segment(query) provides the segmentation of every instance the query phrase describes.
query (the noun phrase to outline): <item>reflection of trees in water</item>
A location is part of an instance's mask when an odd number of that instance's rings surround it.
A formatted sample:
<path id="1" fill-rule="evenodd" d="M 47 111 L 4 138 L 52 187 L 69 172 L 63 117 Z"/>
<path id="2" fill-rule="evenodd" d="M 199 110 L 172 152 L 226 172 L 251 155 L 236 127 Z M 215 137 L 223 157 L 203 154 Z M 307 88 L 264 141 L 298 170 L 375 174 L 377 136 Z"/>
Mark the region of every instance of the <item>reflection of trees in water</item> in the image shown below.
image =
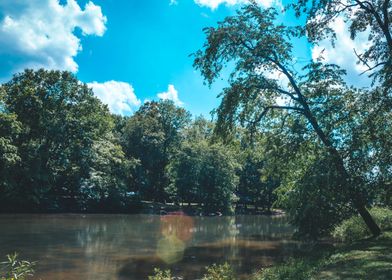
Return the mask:
<path id="1" fill-rule="evenodd" d="M 1 220 L 0 250 L 8 250 L 7 248 L 23 252 L 23 257 L 33 260 L 39 260 L 37 275 L 43 279 L 56 279 L 60 275 L 65 279 L 97 279 L 97 275 L 106 279 L 144 279 L 143 277 L 152 273 L 154 267 L 171 268 L 175 274 L 187 274 L 189 279 L 194 279 L 197 275 L 201 276 L 204 267 L 215 262 L 223 262 L 228 259 L 239 271 L 248 272 L 253 268 L 264 264 L 268 264 L 284 255 L 288 256 L 292 254 L 294 243 L 282 242 L 292 234 L 292 228 L 287 225 L 285 218 L 279 217 L 245 216 L 213 217 L 192 217 L 192 227 L 183 231 L 181 222 L 175 223 L 163 231 L 161 225 L 161 217 L 145 215 L 86 215 L 83 219 L 82 215 L 66 216 L 57 215 L 47 216 L 42 215 L 21 219 Z M 187 246 L 182 249 L 181 259 L 175 259 L 176 263 L 164 263 L 156 254 L 158 241 L 164 237 L 163 232 L 167 232 L 170 238 L 172 232 L 182 238 L 187 237 L 188 232 L 192 233 L 189 239 L 182 242 Z M 4 251 L 3 255 L 10 252 Z"/>
<path id="2" fill-rule="evenodd" d="M 251 216 L 231 217 L 202 217 L 195 218 L 194 224 L 192 241 L 181 255 L 182 258 L 175 263 L 166 262 L 159 258 L 155 257 L 131 257 L 122 267 L 119 272 L 119 279 L 123 280 L 128 279 L 144 279 L 152 273 L 154 267 L 159 267 L 162 269 L 170 268 L 175 275 L 184 277 L 184 279 L 194 279 L 203 275 L 204 271 L 204 267 L 213 263 L 222 263 L 226 261 L 232 264 L 237 271 L 245 277 L 255 268 L 260 268 L 261 266 L 270 265 L 276 260 L 282 257 L 291 255 L 293 250 L 297 245 L 293 242 L 282 242 L 281 238 L 286 238 L 290 236 L 292 232 L 292 228 L 286 225 L 286 220 L 282 218 L 278 218 Z"/>
<path id="3" fill-rule="evenodd" d="M 159 217 L 155 216 L 136 216 L 120 216 L 108 217 L 104 219 L 100 219 L 87 221 L 82 230 L 77 233 L 77 238 L 78 242 L 85 250 L 86 255 L 93 255 L 100 252 L 105 252 L 115 254 L 121 256 L 127 256 L 130 254 L 140 254 L 147 253 L 154 249 L 156 241 L 159 235 Z"/>

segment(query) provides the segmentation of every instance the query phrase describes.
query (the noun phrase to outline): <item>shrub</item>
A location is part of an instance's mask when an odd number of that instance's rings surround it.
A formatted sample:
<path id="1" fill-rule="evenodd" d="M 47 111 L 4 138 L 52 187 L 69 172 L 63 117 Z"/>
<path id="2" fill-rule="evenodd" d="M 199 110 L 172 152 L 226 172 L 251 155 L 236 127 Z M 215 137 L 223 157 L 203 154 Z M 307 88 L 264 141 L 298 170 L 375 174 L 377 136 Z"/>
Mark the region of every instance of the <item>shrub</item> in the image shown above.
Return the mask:
<path id="1" fill-rule="evenodd" d="M 207 269 L 207 273 L 203 276 L 202 280 L 236 280 L 235 274 L 231 267 L 228 263 L 224 263 L 226 264 L 220 265 L 213 264 L 213 265 L 206 268 Z M 163 271 L 155 267 L 154 271 L 155 275 L 153 276 L 149 276 L 148 279 L 151 280 L 168 280 L 183 279 L 181 278 L 177 278 L 172 276 L 170 270 Z"/>
<path id="2" fill-rule="evenodd" d="M 171 272 L 172 271 L 168 270 L 163 271 L 157 268 L 155 268 L 154 271 L 155 275 L 151 276 L 148 277 L 148 280 L 173 280 L 173 277 L 171 276 Z"/>
<path id="3" fill-rule="evenodd" d="M 363 220 L 360 216 L 352 216 L 352 217 L 344 221 L 334 229 L 332 235 L 337 239 L 344 242 L 350 242 L 371 236 L 371 234 Z M 392 230 L 392 210 L 387 208 L 375 207 L 370 210 L 370 212 L 376 223 L 380 226 L 381 230 Z"/>
<path id="4" fill-rule="evenodd" d="M 33 268 L 35 264 L 34 262 L 24 261 L 22 261 L 18 260 L 18 255 L 19 254 L 15 253 L 11 255 L 7 255 L 7 261 L 3 262 L 0 263 L 0 280 L 23 280 L 27 278 L 28 276 L 32 276 L 34 272 Z"/>
<path id="5" fill-rule="evenodd" d="M 236 278 L 233 270 L 229 264 L 225 263 L 226 264 L 220 265 L 213 264 L 212 266 L 208 267 L 207 268 L 207 272 L 202 279 L 203 280 L 236 280 Z"/>

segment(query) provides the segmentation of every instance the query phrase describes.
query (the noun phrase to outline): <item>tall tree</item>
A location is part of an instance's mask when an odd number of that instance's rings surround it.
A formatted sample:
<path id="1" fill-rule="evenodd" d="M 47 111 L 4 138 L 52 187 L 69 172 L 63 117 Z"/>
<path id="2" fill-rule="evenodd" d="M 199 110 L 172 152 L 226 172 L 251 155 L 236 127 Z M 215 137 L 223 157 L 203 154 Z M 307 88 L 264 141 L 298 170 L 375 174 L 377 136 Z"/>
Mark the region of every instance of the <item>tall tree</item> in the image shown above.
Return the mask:
<path id="1" fill-rule="evenodd" d="M 110 139 L 113 127 L 113 121 L 107 107 L 100 102 L 93 94 L 92 90 L 77 80 L 75 76 L 68 72 L 39 70 L 37 71 L 27 70 L 22 73 L 17 74 L 8 82 L 3 85 L 4 94 L 3 103 L 6 112 L 13 115 L 21 127 L 19 135 L 11 142 L 17 148 L 20 159 L 18 167 L 14 169 L 15 184 L 13 189 L 18 195 L 21 207 L 37 209 L 59 209 L 71 207 L 76 210 L 82 209 L 85 202 L 82 192 L 82 184 L 92 176 L 92 169 L 98 168 L 93 159 L 96 145 Z"/>
<path id="2" fill-rule="evenodd" d="M 291 39 L 297 30 L 283 25 L 274 24 L 277 13 L 274 9 L 263 10 L 253 2 L 240 10 L 236 16 L 227 17 L 224 21 L 220 22 L 216 28 L 212 27 L 205 29 L 207 40 L 203 49 L 198 51 L 195 55 L 194 66 L 199 70 L 210 85 L 219 76 L 222 69 L 230 62 L 235 64 L 229 81 L 230 85 L 222 93 L 223 100 L 218 110 L 218 118 L 217 131 L 222 133 L 233 128 L 237 119 L 252 118 L 252 123 L 257 124 L 265 117 L 273 115 L 276 110 L 284 110 L 299 118 L 305 118 L 309 127 L 316 134 L 319 141 L 323 144 L 340 176 L 342 191 L 347 190 L 350 194 L 352 203 L 364 220 L 374 235 L 380 235 L 380 230 L 366 208 L 366 199 L 356 191 L 356 177 L 348 172 L 342 155 L 338 148 L 338 140 L 333 137 L 333 129 L 327 129 L 326 124 L 333 127 L 333 123 L 321 123 L 316 112 L 329 102 L 328 95 L 333 90 L 346 88 L 341 76 L 343 72 L 336 66 L 311 62 L 300 74 L 294 71 Z M 267 73 L 279 73 L 288 80 L 287 86 L 284 86 Z M 285 99 L 286 103 L 282 105 L 276 103 L 277 98 Z"/>
<path id="3" fill-rule="evenodd" d="M 171 177 L 171 184 L 169 188 L 171 194 L 182 202 L 196 202 L 203 205 L 203 208 L 206 213 L 211 213 L 216 211 L 220 211 L 224 213 L 234 213 L 234 203 L 236 200 L 235 191 L 238 181 L 237 170 L 239 166 L 231 150 L 219 143 L 213 143 L 203 140 L 190 142 L 184 143 L 179 151 L 172 160 L 169 166 L 169 170 Z"/>
<path id="4" fill-rule="evenodd" d="M 179 147 L 182 136 L 181 131 L 190 121 L 190 113 L 184 109 L 176 106 L 170 101 L 164 101 L 154 102 L 146 102 L 132 117 L 128 119 L 124 131 L 124 137 L 127 157 L 133 157 L 140 160 L 140 164 L 136 171 L 135 180 L 136 187 L 146 199 L 152 199 L 162 201 L 166 200 L 165 188 L 169 185 L 168 177 L 165 170 L 174 151 Z"/>

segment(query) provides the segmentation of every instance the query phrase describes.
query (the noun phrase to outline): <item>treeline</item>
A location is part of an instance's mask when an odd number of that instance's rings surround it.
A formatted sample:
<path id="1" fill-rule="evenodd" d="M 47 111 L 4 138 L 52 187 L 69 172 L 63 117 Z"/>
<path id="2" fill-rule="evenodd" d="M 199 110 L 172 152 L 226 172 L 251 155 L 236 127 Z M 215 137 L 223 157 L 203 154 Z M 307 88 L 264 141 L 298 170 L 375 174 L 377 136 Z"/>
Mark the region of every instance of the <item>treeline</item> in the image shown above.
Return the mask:
<path id="1" fill-rule="evenodd" d="M 146 102 L 130 118 L 111 114 L 106 106 L 97 99 L 89 88 L 69 72 L 37 70 L 27 70 L 1 86 L 0 136 L 0 208 L 2 212 L 23 211 L 88 211 L 92 212 L 137 211 L 140 201 L 169 202 L 178 204 L 189 203 L 197 204 L 206 212 L 234 213 L 234 203 L 251 204 L 266 210 L 270 209 L 275 198 L 273 191 L 278 185 L 276 180 L 265 177 L 262 171 L 265 159 L 262 146 L 249 140 L 245 131 L 226 145 L 213 136 L 214 123 L 201 117 L 193 118 L 189 112 L 170 101 Z"/>

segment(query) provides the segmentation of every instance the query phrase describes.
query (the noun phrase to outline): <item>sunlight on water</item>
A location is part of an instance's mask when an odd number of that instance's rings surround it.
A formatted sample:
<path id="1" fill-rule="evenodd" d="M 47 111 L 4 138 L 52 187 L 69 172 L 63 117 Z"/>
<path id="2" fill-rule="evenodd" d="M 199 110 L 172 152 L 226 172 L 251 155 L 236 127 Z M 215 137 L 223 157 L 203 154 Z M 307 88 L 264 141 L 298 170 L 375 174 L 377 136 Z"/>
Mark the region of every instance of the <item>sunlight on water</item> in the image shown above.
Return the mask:
<path id="1" fill-rule="evenodd" d="M 183 259 L 184 252 L 186 248 L 186 242 L 192 238 L 192 230 L 194 226 L 192 217 L 188 216 L 181 212 L 174 212 L 160 218 L 161 226 L 161 233 L 162 237 L 158 240 L 157 249 L 157 256 L 163 261 L 168 264 L 172 264 L 178 262 Z"/>

